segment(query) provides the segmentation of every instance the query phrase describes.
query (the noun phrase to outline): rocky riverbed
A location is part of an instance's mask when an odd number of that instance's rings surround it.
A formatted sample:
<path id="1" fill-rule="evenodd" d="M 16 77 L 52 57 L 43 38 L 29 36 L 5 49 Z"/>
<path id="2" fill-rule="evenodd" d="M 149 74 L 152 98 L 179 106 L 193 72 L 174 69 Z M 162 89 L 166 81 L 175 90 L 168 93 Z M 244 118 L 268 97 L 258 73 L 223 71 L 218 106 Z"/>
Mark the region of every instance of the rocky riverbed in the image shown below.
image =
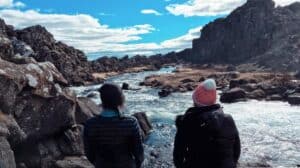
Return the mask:
<path id="1" fill-rule="evenodd" d="M 153 75 L 146 77 L 144 81 L 139 84 L 143 86 L 149 86 L 162 90 L 158 93 L 161 97 L 165 97 L 174 92 L 186 92 L 194 90 L 197 85 L 202 81 L 208 78 L 212 78 L 216 80 L 218 88 L 222 92 L 221 97 L 221 102 L 231 103 L 241 101 L 246 101 L 247 99 L 266 100 L 276 100 L 287 101 L 291 104 L 295 105 L 300 104 L 300 80 L 291 73 L 274 73 L 265 71 L 245 72 L 241 72 L 232 67 L 225 66 L 203 67 L 198 67 L 184 66 L 180 67 L 171 74 Z"/>

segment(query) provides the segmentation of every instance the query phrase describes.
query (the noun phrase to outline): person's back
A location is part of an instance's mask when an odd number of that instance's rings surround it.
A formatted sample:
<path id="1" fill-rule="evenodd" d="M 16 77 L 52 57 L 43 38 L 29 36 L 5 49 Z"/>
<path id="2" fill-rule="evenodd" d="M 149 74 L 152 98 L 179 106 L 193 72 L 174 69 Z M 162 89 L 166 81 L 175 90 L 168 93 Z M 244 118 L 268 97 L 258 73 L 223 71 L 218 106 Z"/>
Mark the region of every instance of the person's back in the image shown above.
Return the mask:
<path id="1" fill-rule="evenodd" d="M 117 88 L 116 92 L 113 91 L 116 86 L 109 84 L 105 84 L 100 90 L 101 97 L 104 108 L 100 116 L 95 117 L 89 120 L 85 123 L 84 136 L 85 151 L 88 158 L 95 166 L 97 168 L 139 168 L 142 163 L 144 158 L 142 142 L 138 123 L 136 119 L 131 117 L 122 117 L 119 112 L 119 109 L 116 109 L 116 105 L 120 106 L 124 104 L 124 100 L 117 101 L 114 105 L 109 104 L 115 101 L 112 100 L 120 99 L 116 95 L 120 94 L 121 90 Z"/>
<path id="2" fill-rule="evenodd" d="M 240 142 L 238 132 L 234 122 L 231 116 L 224 113 L 220 105 L 215 104 L 216 95 L 215 91 L 210 93 L 208 92 L 203 94 L 203 87 L 200 85 L 193 94 L 193 99 L 196 107 L 189 108 L 185 114 L 177 117 L 176 122 L 177 130 L 174 147 L 174 163 L 177 168 L 235 168 L 240 154 Z"/>

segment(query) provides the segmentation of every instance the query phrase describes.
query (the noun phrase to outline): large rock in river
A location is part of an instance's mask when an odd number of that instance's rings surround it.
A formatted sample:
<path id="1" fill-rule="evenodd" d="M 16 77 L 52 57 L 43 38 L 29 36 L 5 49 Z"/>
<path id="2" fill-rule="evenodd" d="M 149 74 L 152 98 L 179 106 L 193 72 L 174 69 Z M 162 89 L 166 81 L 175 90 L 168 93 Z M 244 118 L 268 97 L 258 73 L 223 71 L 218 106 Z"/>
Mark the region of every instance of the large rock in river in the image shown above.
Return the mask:
<path id="1" fill-rule="evenodd" d="M 246 98 L 246 93 L 243 89 L 237 88 L 233 88 L 233 89 L 226 91 L 224 91 L 221 95 L 220 101 L 224 103 L 231 103 L 243 100 L 247 99 Z"/>
<path id="2" fill-rule="evenodd" d="M 288 101 L 291 105 L 300 105 L 300 93 L 294 93 L 296 94 L 289 95 L 287 99 Z"/>

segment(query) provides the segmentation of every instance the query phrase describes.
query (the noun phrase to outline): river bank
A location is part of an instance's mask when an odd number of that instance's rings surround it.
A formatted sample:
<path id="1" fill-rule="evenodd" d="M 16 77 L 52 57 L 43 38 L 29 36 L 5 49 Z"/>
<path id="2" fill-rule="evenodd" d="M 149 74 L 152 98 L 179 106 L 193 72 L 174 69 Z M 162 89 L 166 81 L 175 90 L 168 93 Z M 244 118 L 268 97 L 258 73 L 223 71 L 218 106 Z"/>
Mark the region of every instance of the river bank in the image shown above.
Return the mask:
<path id="1" fill-rule="evenodd" d="M 148 86 L 161 90 L 159 93 L 161 97 L 165 97 L 175 92 L 186 92 L 194 90 L 200 82 L 208 78 L 212 78 L 216 80 L 218 89 L 223 92 L 221 96 L 221 101 L 227 103 L 242 101 L 249 99 L 266 100 L 275 101 L 273 100 L 287 101 L 291 104 L 295 105 L 300 104 L 300 80 L 295 77 L 292 73 L 276 73 L 265 71 L 238 71 L 233 67 L 225 66 L 197 67 L 183 65 L 179 67 L 171 74 L 152 75 L 146 77 L 139 85 Z"/>

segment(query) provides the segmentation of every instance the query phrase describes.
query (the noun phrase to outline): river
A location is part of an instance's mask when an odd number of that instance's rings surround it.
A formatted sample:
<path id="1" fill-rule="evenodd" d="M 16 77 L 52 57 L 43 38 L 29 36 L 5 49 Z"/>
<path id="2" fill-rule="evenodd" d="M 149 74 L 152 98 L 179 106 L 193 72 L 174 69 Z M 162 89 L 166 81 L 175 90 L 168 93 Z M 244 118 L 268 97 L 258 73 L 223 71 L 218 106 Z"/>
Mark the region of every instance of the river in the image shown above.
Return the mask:
<path id="1" fill-rule="evenodd" d="M 300 166 L 300 106 L 290 106 L 287 102 L 271 101 L 261 101 L 251 100 L 251 101 L 229 104 L 222 104 L 225 112 L 231 114 L 235 120 L 240 133 L 242 148 L 242 152 L 240 160 L 241 167 L 248 167 L 269 165 L 272 167 L 295 167 Z M 172 148 L 176 129 L 174 122 L 176 115 L 183 114 L 188 107 L 192 106 L 191 92 L 183 93 L 174 93 L 168 97 L 164 98 L 159 98 L 157 94 L 158 90 L 138 85 L 147 76 L 155 74 L 172 73 L 173 67 L 168 68 L 164 68 L 159 71 L 153 71 L 125 74 L 109 78 L 106 82 L 113 82 L 121 85 L 124 81 L 132 87 L 142 89 L 137 91 L 125 91 L 127 110 L 126 114 L 131 114 L 142 111 L 147 113 L 151 120 L 154 126 L 153 132 L 150 136 L 145 145 L 146 153 L 145 167 L 153 168 L 157 167 L 162 168 L 168 168 L 173 167 L 172 162 Z M 95 86 L 73 88 L 79 96 L 86 96 L 86 90 L 91 90 L 99 88 L 100 84 Z M 94 101 L 100 103 L 99 97 L 94 99 Z"/>

